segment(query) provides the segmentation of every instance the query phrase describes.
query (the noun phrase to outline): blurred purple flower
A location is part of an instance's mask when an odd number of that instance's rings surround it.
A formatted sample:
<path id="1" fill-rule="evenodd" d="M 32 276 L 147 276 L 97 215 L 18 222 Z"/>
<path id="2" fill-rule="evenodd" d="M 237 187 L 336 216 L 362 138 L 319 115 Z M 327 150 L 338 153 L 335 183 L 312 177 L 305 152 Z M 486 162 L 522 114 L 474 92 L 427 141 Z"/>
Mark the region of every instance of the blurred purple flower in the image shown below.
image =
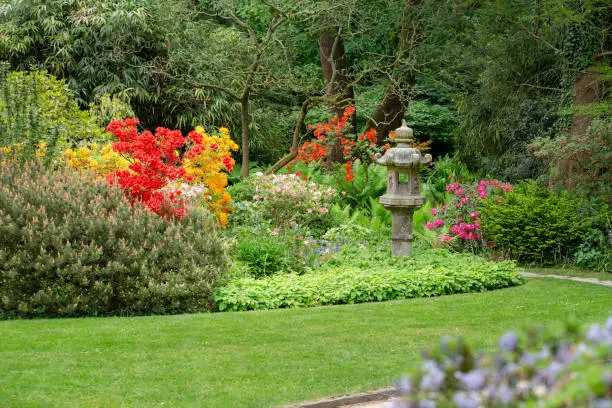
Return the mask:
<path id="1" fill-rule="evenodd" d="M 396 382 L 396 387 L 402 395 L 406 395 L 411 393 L 412 391 L 412 380 L 410 376 L 404 376 L 402 379 Z"/>
<path id="2" fill-rule="evenodd" d="M 499 345 L 501 350 L 505 352 L 511 352 L 515 350 L 518 344 L 518 338 L 515 333 L 511 332 L 509 332 L 503 336 L 499 339 Z"/>
<path id="3" fill-rule="evenodd" d="M 437 405 L 435 401 L 424 399 L 423 399 L 419 402 L 418 407 L 419 408 L 437 408 Z"/>
<path id="4" fill-rule="evenodd" d="M 465 392 L 461 391 L 456 393 L 453 397 L 453 401 L 457 406 L 459 408 L 480 408 L 480 403 L 479 398 L 477 393 L 473 392 Z"/>
<path id="5" fill-rule="evenodd" d="M 467 373 L 457 372 L 455 373 L 455 377 L 461 382 L 463 386 L 469 390 L 478 390 L 482 389 L 485 385 L 486 381 L 485 375 L 483 371 L 479 369 L 473 370 Z"/>
<path id="6" fill-rule="evenodd" d="M 496 395 L 497 399 L 501 404 L 506 405 L 510 405 L 513 401 L 515 397 L 515 396 L 512 390 L 508 385 L 508 384 L 504 382 L 504 383 L 501 384 L 497 390 Z"/>
<path id="7" fill-rule="evenodd" d="M 438 391 L 440 388 L 445 378 L 445 373 L 437 365 L 435 361 L 431 360 L 426 360 L 423 364 L 422 368 L 426 373 L 422 378 L 420 384 L 421 390 L 431 390 Z"/>

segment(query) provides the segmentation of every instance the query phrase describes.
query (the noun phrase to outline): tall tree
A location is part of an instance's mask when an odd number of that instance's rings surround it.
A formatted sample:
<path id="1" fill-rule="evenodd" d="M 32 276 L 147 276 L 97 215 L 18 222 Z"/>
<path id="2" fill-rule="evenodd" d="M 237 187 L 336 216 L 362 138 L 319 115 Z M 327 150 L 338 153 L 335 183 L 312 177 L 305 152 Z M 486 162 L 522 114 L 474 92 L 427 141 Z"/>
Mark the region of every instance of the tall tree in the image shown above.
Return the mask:
<path id="1" fill-rule="evenodd" d="M 416 18 L 417 14 L 416 8 L 422 4 L 424 0 L 406 0 L 402 17 L 402 22 L 399 37 L 397 53 L 389 77 L 385 95 L 366 125 L 366 129 L 375 128 L 379 140 L 385 139 L 391 130 L 399 127 L 404 116 L 405 110 L 415 83 L 415 65 L 417 48 L 419 41 L 419 35 L 417 27 L 419 23 Z"/>
<path id="2" fill-rule="evenodd" d="M 337 117 L 341 117 L 346 107 L 355 105 L 355 99 L 353 87 L 349 77 L 347 60 L 343 36 L 343 26 L 335 23 L 325 16 L 320 17 L 321 24 L 319 34 L 320 59 L 323 77 L 325 84 L 325 94 L 328 100 L 330 112 Z M 332 141 L 328 163 L 343 161 L 343 155 L 339 137 Z M 355 115 L 353 117 L 351 133 L 356 133 Z"/>
<path id="3" fill-rule="evenodd" d="M 233 87 L 211 83 L 200 83 L 196 86 L 217 90 L 224 93 L 231 98 L 239 102 L 241 115 L 241 136 L 242 176 L 248 177 L 249 169 L 250 104 L 254 95 L 262 95 L 275 85 L 270 70 L 262 68 L 262 61 L 269 48 L 276 32 L 282 25 L 311 18 L 321 12 L 325 7 L 321 2 L 305 0 L 281 1 L 265 1 L 257 5 L 225 0 L 210 5 L 216 10 L 214 17 L 226 20 L 247 35 L 249 44 L 247 66 L 242 70 L 239 85 Z"/>

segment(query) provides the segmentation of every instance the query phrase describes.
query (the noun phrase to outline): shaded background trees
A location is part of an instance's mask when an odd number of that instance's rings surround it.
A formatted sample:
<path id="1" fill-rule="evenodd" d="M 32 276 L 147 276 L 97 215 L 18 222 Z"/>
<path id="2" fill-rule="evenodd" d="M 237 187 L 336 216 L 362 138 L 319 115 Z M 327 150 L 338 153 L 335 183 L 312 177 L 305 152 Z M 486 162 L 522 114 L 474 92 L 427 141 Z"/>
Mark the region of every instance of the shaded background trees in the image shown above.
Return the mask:
<path id="1" fill-rule="evenodd" d="M 320 121 L 354 103 L 358 108 L 353 128 L 375 127 L 381 137 L 405 117 L 419 140 L 432 139 L 433 155 L 456 154 L 474 170 L 512 181 L 547 174 L 553 166 L 567 172 L 576 171 L 570 160 L 564 164 L 535 156 L 526 148 L 535 140 L 551 140 L 572 133 L 585 133 L 594 118 L 609 124 L 610 7 L 605 0 L 524 0 L 511 2 L 454 0 L 346 0 L 339 2 L 316 0 L 296 0 L 291 2 L 178 0 L 159 2 L 148 0 L 22 0 L 0 0 L 0 60 L 7 62 L 12 70 L 44 69 L 66 82 L 83 108 L 101 94 L 110 94 L 129 103 L 146 128 L 161 125 L 189 128 L 196 124 L 229 126 L 235 139 L 245 141 L 244 154 L 264 166 L 285 155 L 291 145 L 295 122 L 308 98 L 319 97 L 320 104 L 308 104 L 306 124 Z M 590 105 L 597 102 L 598 110 L 579 115 L 572 108 L 580 77 L 588 70 L 597 83 Z M 570 127 L 574 118 L 582 115 L 583 127 Z M 307 129 L 299 124 L 300 137 L 307 135 Z M 336 161 L 343 160 L 336 150 Z"/>

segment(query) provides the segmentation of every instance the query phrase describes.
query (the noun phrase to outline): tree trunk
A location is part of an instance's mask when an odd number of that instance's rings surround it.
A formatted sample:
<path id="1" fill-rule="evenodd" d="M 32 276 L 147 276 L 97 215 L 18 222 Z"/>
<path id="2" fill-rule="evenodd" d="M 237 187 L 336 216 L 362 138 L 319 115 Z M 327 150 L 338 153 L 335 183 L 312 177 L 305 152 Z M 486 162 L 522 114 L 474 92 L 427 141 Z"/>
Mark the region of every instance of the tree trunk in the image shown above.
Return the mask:
<path id="1" fill-rule="evenodd" d="M 388 137 L 389 132 L 399 127 L 404 116 L 406 105 L 410 97 L 411 91 L 414 85 L 414 77 L 411 73 L 409 77 L 402 82 L 395 85 L 389 84 L 387 87 L 385 96 L 376 109 L 374 113 L 369 119 L 366 125 L 366 131 L 374 127 L 378 140 L 382 142 Z"/>
<path id="2" fill-rule="evenodd" d="M 329 25 L 323 20 L 320 30 L 320 59 L 322 68 L 323 78 L 326 85 L 325 94 L 329 101 L 329 109 L 336 116 L 341 117 L 346 107 L 354 105 L 354 91 L 350 83 L 347 73 L 347 63 L 344 44 L 340 28 Z M 328 163 L 338 162 L 342 162 L 344 158 L 339 136 L 330 142 L 331 149 L 328 158 Z M 353 116 L 349 130 L 350 133 L 356 133 L 356 116 Z"/>
<path id="3" fill-rule="evenodd" d="M 587 105 L 600 101 L 603 94 L 600 89 L 602 85 L 601 73 L 585 71 L 578 78 L 574 84 L 574 93 L 573 106 Z M 577 187 L 576 182 L 580 177 L 581 168 L 579 162 L 583 160 L 588 160 L 591 158 L 580 155 L 574 159 L 562 159 L 557 163 L 557 167 L 559 174 L 566 182 L 566 186 L 569 191 L 573 191 Z M 572 135 L 577 136 L 584 135 L 592 122 L 593 117 L 588 115 L 574 114 L 572 126 L 566 132 Z"/>
<path id="4" fill-rule="evenodd" d="M 404 19 L 399 36 L 399 44 L 395 67 L 390 79 L 391 83 L 387 86 L 385 96 L 376 109 L 374 113 L 369 119 L 366 125 L 366 130 L 374 128 L 379 141 L 385 140 L 388 136 L 389 132 L 400 126 L 405 113 L 406 106 L 410 99 L 415 80 L 414 75 L 414 70 L 411 68 L 408 74 L 399 74 L 398 69 L 403 60 L 405 55 L 415 54 L 418 43 L 417 31 L 414 24 L 408 16 L 413 15 L 414 7 L 422 4 L 423 0 L 406 0 L 405 9 L 407 15 Z"/>
<path id="5" fill-rule="evenodd" d="M 273 174 L 285 166 L 290 162 L 297 156 L 299 147 L 299 143 L 302 126 L 304 122 L 307 113 L 310 107 L 313 102 L 313 98 L 310 98 L 303 103 L 299 114 L 295 124 L 294 129 L 292 140 L 291 152 L 280 159 L 276 163 L 266 170 L 265 174 L 268 175 Z"/>
<path id="6" fill-rule="evenodd" d="M 249 178 L 249 111 L 248 113 L 249 105 L 249 95 L 245 94 L 242 98 L 241 103 L 241 139 L 242 161 L 242 174 L 244 178 Z"/>

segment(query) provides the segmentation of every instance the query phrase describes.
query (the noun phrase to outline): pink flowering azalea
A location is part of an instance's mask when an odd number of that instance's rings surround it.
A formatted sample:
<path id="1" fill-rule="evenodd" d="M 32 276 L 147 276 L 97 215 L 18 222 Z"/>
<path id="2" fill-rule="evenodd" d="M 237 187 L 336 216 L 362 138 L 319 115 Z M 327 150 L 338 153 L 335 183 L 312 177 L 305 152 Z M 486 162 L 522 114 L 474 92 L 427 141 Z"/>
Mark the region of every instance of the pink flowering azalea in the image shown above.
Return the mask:
<path id="1" fill-rule="evenodd" d="M 452 236 L 451 236 L 447 234 L 448 235 L 445 235 L 442 239 L 443 242 L 447 243 L 451 241 L 452 240 Z"/>
<path id="2" fill-rule="evenodd" d="M 470 218 L 471 216 L 472 220 L 476 220 L 480 214 L 476 211 L 470 213 Z"/>
<path id="3" fill-rule="evenodd" d="M 459 187 L 459 183 L 451 183 L 446 186 L 446 190 L 449 191 L 454 191 Z"/>
<path id="4" fill-rule="evenodd" d="M 430 230 L 432 230 L 435 226 L 433 222 L 427 222 L 426 224 L 425 222 L 425 227 Z"/>
<path id="5" fill-rule="evenodd" d="M 438 227 L 442 227 L 444 225 L 444 221 L 441 219 L 439 218 L 434 221 L 434 226 L 440 228 Z"/>
<path id="6" fill-rule="evenodd" d="M 431 214 L 434 216 L 438 214 L 438 208 L 432 208 L 431 210 Z"/>

